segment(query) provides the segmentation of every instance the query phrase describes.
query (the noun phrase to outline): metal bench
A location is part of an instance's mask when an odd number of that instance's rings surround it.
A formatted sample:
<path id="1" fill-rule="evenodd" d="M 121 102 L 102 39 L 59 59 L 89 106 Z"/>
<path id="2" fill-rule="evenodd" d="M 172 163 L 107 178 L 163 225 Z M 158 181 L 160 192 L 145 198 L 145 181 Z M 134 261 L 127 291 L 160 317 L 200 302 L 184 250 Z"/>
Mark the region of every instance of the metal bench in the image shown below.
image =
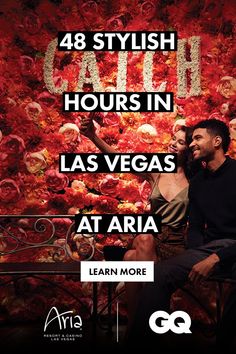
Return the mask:
<path id="1" fill-rule="evenodd" d="M 53 276 L 58 275 L 72 275 L 77 276 L 80 282 L 80 257 L 84 260 L 88 260 L 92 259 L 96 247 L 95 242 L 89 242 L 90 236 L 82 242 L 75 245 L 77 257 L 74 256 L 71 249 L 71 237 L 74 231 L 74 215 L 0 215 L 0 276 L 7 276 L 7 280 L 4 279 L 0 280 L 0 286 L 4 286 L 12 282 L 15 283 L 21 279 L 31 277 L 45 282 L 63 291 L 73 298 L 85 308 L 86 305 L 73 293 L 67 288 L 53 280 Z M 17 255 L 22 255 L 24 252 L 41 250 L 43 249 L 50 249 L 50 258 L 49 262 L 18 262 L 10 260 L 13 255 L 15 259 Z M 92 294 L 92 313 L 87 307 L 86 310 L 90 314 L 93 326 L 93 334 L 96 335 L 96 330 L 98 310 L 98 296 L 97 283 L 93 283 Z M 57 243 L 55 220 L 62 219 L 70 219 L 67 230 L 64 237 L 64 244 Z M 32 228 L 37 236 L 37 243 L 27 238 L 27 232 L 32 232 Z M 30 220 L 31 228 L 26 224 Z M 26 230 L 22 229 L 22 225 L 26 225 Z M 46 238 L 42 239 L 44 234 L 46 234 Z M 48 275 L 51 277 L 44 277 Z"/>

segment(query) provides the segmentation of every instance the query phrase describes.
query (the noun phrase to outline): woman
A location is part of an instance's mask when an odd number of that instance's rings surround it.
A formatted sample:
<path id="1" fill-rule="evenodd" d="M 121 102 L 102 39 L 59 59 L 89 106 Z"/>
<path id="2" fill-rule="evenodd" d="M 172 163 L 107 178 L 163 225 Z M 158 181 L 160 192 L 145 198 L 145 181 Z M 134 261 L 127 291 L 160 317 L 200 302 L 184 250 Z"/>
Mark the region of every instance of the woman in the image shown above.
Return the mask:
<path id="1" fill-rule="evenodd" d="M 165 259 L 175 255 L 184 250 L 185 246 L 185 238 L 187 222 L 188 196 L 188 164 L 190 152 L 188 145 L 191 141 L 190 130 L 182 125 L 173 135 L 168 146 L 168 152 L 177 154 L 177 173 L 145 173 L 139 174 L 151 184 L 151 191 L 149 199 L 151 204 L 151 212 L 160 214 L 162 218 L 162 232 L 155 238 L 150 234 L 141 234 L 136 236 L 132 244 L 132 248 L 125 253 L 124 260 L 141 261 L 157 261 Z M 116 151 L 100 138 L 96 135 L 93 123 L 94 114 L 90 114 L 90 117 L 84 119 L 81 125 L 81 133 L 87 137 L 102 151 L 106 153 L 115 153 Z M 128 307 L 128 311 L 129 323 L 132 319 L 136 305 L 135 301 L 138 297 L 137 292 L 142 285 L 139 283 L 126 283 L 126 288 Z"/>
<path id="2" fill-rule="evenodd" d="M 168 146 L 168 152 L 177 154 L 177 173 L 168 173 L 150 174 L 147 178 L 151 186 L 151 193 L 149 198 L 151 205 L 151 212 L 160 214 L 162 221 L 162 231 L 155 239 L 149 235 L 140 235 L 136 237 L 133 243 L 133 249 L 128 251 L 125 256 L 126 260 L 130 259 L 135 260 L 152 260 L 154 261 L 166 259 L 181 252 L 185 247 L 185 239 L 187 219 L 188 199 L 188 175 L 187 171 L 188 149 L 188 145 L 186 137 L 187 133 L 187 128 L 183 126 L 173 134 Z"/>

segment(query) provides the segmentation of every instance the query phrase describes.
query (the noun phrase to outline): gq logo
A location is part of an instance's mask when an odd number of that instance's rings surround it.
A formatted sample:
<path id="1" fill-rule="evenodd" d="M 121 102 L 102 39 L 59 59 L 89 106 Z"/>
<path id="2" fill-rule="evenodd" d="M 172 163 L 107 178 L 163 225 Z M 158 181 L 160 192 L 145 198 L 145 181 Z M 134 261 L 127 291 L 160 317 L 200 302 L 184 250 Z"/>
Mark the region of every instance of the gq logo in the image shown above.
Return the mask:
<path id="1" fill-rule="evenodd" d="M 190 317 L 186 312 L 182 311 L 176 311 L 169 315 L 167 312 L 163 311 L 156 311 L 150 316 L 149 321 L 149 325 L 152 331 L 158 334 L 163 334 L 170 330 L 175 333 L 177 334 L 188 333 L 192 333 L 190 330 L 191 323 L 191 319 Z M 161 320 L 161 324 L 159 327 L 156 322 L 159 317 Z M 178 317 L 179 320 L 180 318 L 184 321 L 176 321 Z"/>

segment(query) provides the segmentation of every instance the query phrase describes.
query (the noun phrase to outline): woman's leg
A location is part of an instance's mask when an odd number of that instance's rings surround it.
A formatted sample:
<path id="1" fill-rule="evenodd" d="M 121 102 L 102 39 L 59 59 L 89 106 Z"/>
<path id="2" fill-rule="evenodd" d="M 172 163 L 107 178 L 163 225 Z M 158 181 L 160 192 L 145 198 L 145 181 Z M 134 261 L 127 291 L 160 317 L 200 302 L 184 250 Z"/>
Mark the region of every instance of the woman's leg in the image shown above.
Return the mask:
<path id="1" fill-rule="evenodd" d="M 134 247 L 136 250 L 136 260 L 139 261 L 157 261 L 156 246 L 155 240 L 153 236 L 150 234 L 141 234 L 136 237 L 133 243 Z"/>

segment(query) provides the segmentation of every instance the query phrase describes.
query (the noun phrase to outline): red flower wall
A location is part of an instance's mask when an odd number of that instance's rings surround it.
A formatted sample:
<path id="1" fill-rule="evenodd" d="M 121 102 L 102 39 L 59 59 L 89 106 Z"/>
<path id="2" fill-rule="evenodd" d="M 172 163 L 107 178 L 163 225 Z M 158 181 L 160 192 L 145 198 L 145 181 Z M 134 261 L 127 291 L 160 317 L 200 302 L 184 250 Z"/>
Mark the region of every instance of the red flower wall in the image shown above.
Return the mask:
<path id="1" fill-rule="evenodd" d="M 114 212 L 124 207 L 133 211 L 137 210 L 136 203 L 140 202 L 140 181 L 131 176 L 118 175 L 119 183 L 114 186 L 112 195 L 107 190 L 108 177 L 102 174 L 96 176 L 75 174 L 62 175 L 57 172 L 59 152 L 93 152 L 97 150 L 89 140 L 79 134 L 80 121 L 86 113 L 76 114 L 66 114 L 62 112 L 62 96 L 49 94 L 44 82 L 43 71 L 45 55 L 49 42 L 56 37 L 59 30 L 140 30 L 152 31 L 173 29 L 178 31 L 178 38 L 188 38 L 192 36 L 199 36 L 201 41 L 201 95 L 177 98 L 176 52 L 158 52 L 154 55 L 153 68 L 153 87 L 158 87 L 163 81 L 167 82 L 166 91 L 175 92 L 175 111 L 171 113 L 141 113 L 103 114 L 102 124 L 98 126 L 98 133 L 108 142 L 121 151 L 164 151 L 175 120 L 184 117 L 188 126 L 204 118 L 215 117 L 229 123 L 234 118 L 236 85 L 235 72 L 235 49 L 233 45 L 233 36 L 235 25 L 233 3 L 225 1 L 118 1 L 10 1 L 0 5 L 1 54 L 0 79 L 0 128 L 1 132 L 0 155 L 1 164 L 0 175 L 0 214 L 25 214 L 29 212 L 33 214 L 59 214 L 89 207 L 95 212 L 102 209 L 98 198 L 102 198 L 105 210 L 113 197 L 116 207 Z M 57 52 L 54 61 L 54 84 L 60 86 L 62 81 L 68 80 L 68 90 L 75 91 L 77 86 L 83 52 Z M 99 73 L 103 85 L 108 91 L 116 86 L 117 70 L 117 52 L 97 52 L 96 56 Z M 143 91 L 143 52 L 129 53 L 127 68 L 127 91 Z M 151 124 L 156 130 L 157 134 L 149 141 L 136 131 L 142 124 Z M 235 140 L 233 140 L 230 155 L 235 154 Z M 91 87 L 84 85 L 84 90 L 91 90 Z M 74 187 L 76 181 L 84 182 Z M 62 203 L 53 202 L 58 197 Z M 91 202 L 95 198 L 97 202 Z"/>
<path id="2" fill-rule="evenodd" d="M 57 35 L 58 31 L 142 31 L 177 30 L 179 39 L 200 36 L 201 93 L 198 97 L 187 94 L 185 98 L 179 98 L 177 94 L 177 52 L 156 52 L 153 58 L 153 88 L 157 88 L 165 81 L 167 91 L 174 92 L 175 102 L 175 109 L 173 113 L 140 113 L 102 114 L 100 124 L 96 124 L 97 132 L 104 140 L 122 152 L 164 152 L 173 127 L 177 119 L 185 119 L 185 123 L 190 126 L 202 119 L 214 117 L 225 121 L 231 128 L 232 141 L 229 153 L 232 157 L 236 156 L 236 125 L 235 121 L 236 75 L 235 63 L 236 55 L 233 39 L 235 31 L 235 3 L 230 1 L 192 0 L 167 0 L 163 1 L 149 0 L 94 0 L 89 1 L 61 0 L 10 0 L 0 4 L 0 194 L 0 214 L 74 214 L 78 212 L 101 213 L 141 213 L 145 210 L 149 187 L 140 179 L 131 175 L 123 174 L 110 175 L 102 174 L 62 174 L 58 172 L 59 152 L 98 152 L 94 145 L 79 132 L 81 119 L 88 113 L 62 113 L 62 96 L 48 91 L 44 78 L 45 55 L 49 44 Z M 64 81 L 68 80 L 68 91 L 77 91 L 83 52 L 56 52 L 53 67 L 53 78 L 55 87 L 60 87 Z M 95 52 L 100 79 L 105 90 L 109 91 L 115 88 L 117 83 L 118 52 Z M 127 62 L 127 91 L 144 91 L 143 67 L 144 63 L 144 52 L 129 52 Z M 101 236 L 101 246 L 105 243 L 126 244 L 127 240 L 115 236 L 105 240 Z M 150 124 L 154 129 L 154 133 L 142 133 L 139 128 L 145 124 Z M 41 260 L 43 252 L 39 252 L 34 259 Z M 91 85 L 84 85 L 84 91 L 92 90 Z"/>

